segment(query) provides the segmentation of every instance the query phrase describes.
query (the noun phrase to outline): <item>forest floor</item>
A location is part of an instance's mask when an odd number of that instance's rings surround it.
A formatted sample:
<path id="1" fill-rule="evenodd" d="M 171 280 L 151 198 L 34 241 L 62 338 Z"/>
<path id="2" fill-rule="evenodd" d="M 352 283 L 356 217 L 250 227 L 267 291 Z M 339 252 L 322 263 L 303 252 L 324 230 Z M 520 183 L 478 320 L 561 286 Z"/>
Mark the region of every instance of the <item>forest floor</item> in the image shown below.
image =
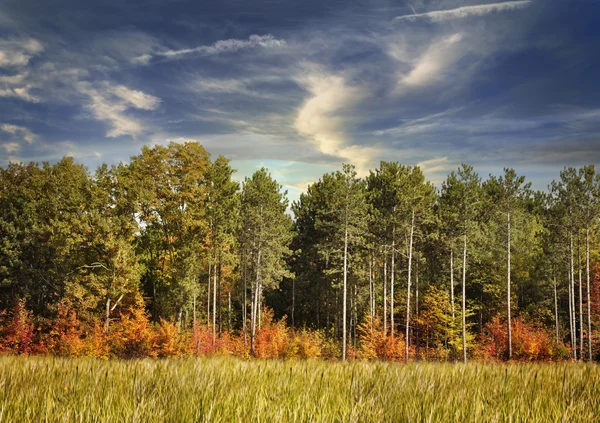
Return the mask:
<path id="1" fill-rule="evenodd" d="M 600 366 L 592 364 L 455 364 L 418 363 L 408 364 L 374 362 L 276 361 L 245 360 L 230 358 L 112 360 L 9 356 L 1 356 L 0 361 L 0 422 L 295 422 L 592 422 L 600 420 Z"/>

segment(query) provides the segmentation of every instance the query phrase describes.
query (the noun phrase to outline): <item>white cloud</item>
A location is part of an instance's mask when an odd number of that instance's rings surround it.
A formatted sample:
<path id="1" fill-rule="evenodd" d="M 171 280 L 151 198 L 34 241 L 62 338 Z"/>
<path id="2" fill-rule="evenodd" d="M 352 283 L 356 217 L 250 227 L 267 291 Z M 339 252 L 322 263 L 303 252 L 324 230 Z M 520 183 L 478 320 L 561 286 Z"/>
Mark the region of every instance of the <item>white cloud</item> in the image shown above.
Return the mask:
<path id="1" fill-rule="evenodd" d="M 113 85 L 107 82 L 94 86 L 85 82 L 77 84 L 78 91 L 88 96 L 89 102 L 87 106 L 97 120 L 106 121 L 110 124 L 110 128 L 106 135 L 108 137 L 118 137 L 124 135 L 129 135 L 134 137 L 145 130 L 139 121 L 127 115 L 126 111 L 131 108 L 145 110 L 156 110 L 161 102 L 159 98 L 153 96 L 121 85 Z"/>
<path id="2" fill-rule="evenodd" d="M 253 34 L 246 40 L 234 39 L 220 40 L 210 45 L 206 45 L 190 48 L 175 50 L 164 50 L 155 52 L 153 55 L 147 53 L 133 58 L 132 62 L 139 64 L 148 64 L 154 56 L 170 58 L 176 58 L 192 54 L 207 56 L 219 54 L 236 52 L 241 50 L 257 48 L 281 48 L 286 46 L 286 40 L 276 39 L 272 34 L 262 35 Z"/>
<path id="3" fill-rule="evenodd" d="M 43 47 L 37 40 L 31 39 L 25 40 L 0 40 L 0 67 L 22 67 L 27 65 L 32 57 L 43 51 Z"/>
<path id="4" fill-rule="evenodd" d="M 0 88 L 0 97 L 10 97 L 19 98 L 26 101 L 30 102 L 35 103 L 39 102 L 41 100 L 36 96 L 32 95 L 29 91 L 32 87 L 29 85 L 18 87 L 12 87 Z"/>
<path id="5" fill-rule="evenodd" d="M 427 49 L 418 59 L 409 73 L 405 75 L 400 75 L 398 89 L 408 86 L 424 86 L 441 78 L 451 64 L 460 58 L 466 51 L 460 49 L 460 42 L 463 38 L 462 33 L 457 33 L 433 43 Z"/>
<path id="6" fill-rule="evenodd" d="M 465 6 L 453 9 L 437 11 L 433 11 L 424 13 L 417 13 L 395 17 L 393 21 L 414 20 L 421 18 L 426 18 L 433 22 L 439 22 L 443 21 L 463 18 L 471 16 L 482 16 L 490 13 L 497 12 L 515 10 L 529 6 L 532 2 L 529 0 L 518 1 L 510 1 L 506 2 L 485 4 L 481 5 Z"/>
<path id="7" fill-rule="evenodd" d="M 33 143 L 38 136 L 32 132 L 28 129 L 17 125 L 9 124 L 4 124 L 0 126 L 0 130 L 15 136 L 19 136 L 23 140 L 29 144 Z"/>
<path id="8" fill-rule="evenodd" d="M 141 91 L 129 89 L 129 88 L 122 85 L 118 85 L 111 88 L 112 89 L 113 94 L 120 98 L 134 107 L 139 109 L 146 110 L 156 110 L 158 107 L 161 101 L 160 99 L 151 95 L 146 94 Z"/>
<path id="9" fill-rule="evenodd" d="M 417 166 L 419 166 L 423 172 L 429 173 L 446 171 L 452 168 L 454 166 L 449 162 L 449 158 L 446 156 L 444 157 L 434 158 L 417 163 Z"/>
<path id="10" fill-rule="evenodd" d="M 302 106 L 298 112 L 295 122 L 295 128 L 299 133 L 308 137 L 318 148 L 321 153 L 344 159 L 357 166 L 358 172 L 363 172 L 373 156 L 378 150 L 373 147 L 367 147 L 356 145 L 348 145 L 344 131 L 348 118 L 343 114 L 359 103 L 367 94 L 365 88 L 348 85 L 344 77 L 340 75 L 334 75 L 316 71 L 305 77 L 301 77 L 299 81 L 310 92 L 311 96 Z"/>
<path id="11" fill-rule="evenodd" d="M 2 144 L 2 146 L 8 154 L 14 153 L 18 151 L 20 149 L 20 145 L 18 143 L 14 142 L 9 142 Z"/>

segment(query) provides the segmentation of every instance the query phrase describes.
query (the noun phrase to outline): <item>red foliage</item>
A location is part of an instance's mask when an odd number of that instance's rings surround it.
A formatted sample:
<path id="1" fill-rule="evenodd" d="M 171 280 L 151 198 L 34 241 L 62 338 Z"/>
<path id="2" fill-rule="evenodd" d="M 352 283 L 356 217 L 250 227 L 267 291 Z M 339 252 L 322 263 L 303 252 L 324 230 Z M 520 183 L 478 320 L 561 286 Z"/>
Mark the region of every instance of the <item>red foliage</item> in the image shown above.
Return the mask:
<path id="1" fill-rule="evenodd" d="M 357 353 L 357 358 L 368 359 L 378 359 L 394 361 L 403 361 L 405 358 L 405 343 L 402 335 L 393 337 L 383 333 L 381 322 L 377 317 L 371 326 L 368 321 L 359 326 L 359 349 Z"/>
<path id="2" fill-rule="evenodd" d="M 517 317 L 512 320 L 512 359 L 519 361 L 546 361 L 564 358 L 564 346 L 557 345 L 549 331 L 528 323 Z M 487 360 L 503 360 L 507 358 L 508 342 L 508 332 L 506 323 L 497 316 L 485 326 L 484 337 L 478 348 L 477 355 L 481 358 Z"/>
<path id="3" fill-rule="evenodd" d="M 1 330 L 0 351 L 8 351 L 17 354 L 29 354 L 34 352 L 34 325 L 32 321 L 32 313 L 26 309 L 24 300 L 18 300 L 11 313 L 2 312 L 0 315 L 2 322 Z"/>
<path id="4" fill-rule="evenodd" d="M 58 304 L 58 316 L 51 321 L 49 336 L 46 341 L 49 352 L 61 356 L 79 356 L 83 354 L 85 349 L 85 342 L 82 336 L 84 332 L 82 327 L 82 323 L 78 320 L 76 311 L 63 303 Z"/>

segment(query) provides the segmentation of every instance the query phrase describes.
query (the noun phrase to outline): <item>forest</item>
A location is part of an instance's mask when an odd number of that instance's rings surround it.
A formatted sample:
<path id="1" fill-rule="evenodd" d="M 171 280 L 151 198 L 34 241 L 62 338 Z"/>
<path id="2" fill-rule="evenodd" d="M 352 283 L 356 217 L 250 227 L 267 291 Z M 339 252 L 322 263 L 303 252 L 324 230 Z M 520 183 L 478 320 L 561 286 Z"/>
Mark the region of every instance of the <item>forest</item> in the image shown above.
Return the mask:
<path id="1" fill-rule="evenodd" d="M 362 179 L 350 163 L 316 181 L 291 205 L 282 186 L 263 168 L 238 183 L 233 178 L 235 171 L 226 157 L 213 159 L 196 141 L 146 147 L 126 164 L 100 166 L 94 173 L 68 156 L 56 163 L 11 163 L 0 170 L 0 353 L 106 357 L 156 357 L 211 355 L 269 358 L 377 359 L 395 361 L 503 361 L 598 360 L 600 356 L 600 281 L 599 252 L 600 178 L 592 165 L 579 168 L 565 167 L 545 190 L 533 190 L 525 177 L 508 168 L 499 176 L 482 177 L 466 163 L 450 173 L 439 187 L 428 181 L 420 167 L 385 161 Z"/>

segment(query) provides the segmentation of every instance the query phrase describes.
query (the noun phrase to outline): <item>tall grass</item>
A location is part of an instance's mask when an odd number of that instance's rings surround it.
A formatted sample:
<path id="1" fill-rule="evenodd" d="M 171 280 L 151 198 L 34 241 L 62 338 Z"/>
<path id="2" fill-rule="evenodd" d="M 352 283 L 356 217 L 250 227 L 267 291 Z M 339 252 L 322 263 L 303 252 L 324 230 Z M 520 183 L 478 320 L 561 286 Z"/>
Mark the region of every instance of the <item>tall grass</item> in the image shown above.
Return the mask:
<path id="1" fill-rule="evenodd" d="M 295 422 L 587 422 L 600 421 L 600 369 L 597 365 L 581 364 L 463 365 L 418 363 L 406 365 L 380 362 L 256 361 L 227 358 L 216 358 L 118 361 L 5 356 L 0 358 L 0 422 Z"/>

